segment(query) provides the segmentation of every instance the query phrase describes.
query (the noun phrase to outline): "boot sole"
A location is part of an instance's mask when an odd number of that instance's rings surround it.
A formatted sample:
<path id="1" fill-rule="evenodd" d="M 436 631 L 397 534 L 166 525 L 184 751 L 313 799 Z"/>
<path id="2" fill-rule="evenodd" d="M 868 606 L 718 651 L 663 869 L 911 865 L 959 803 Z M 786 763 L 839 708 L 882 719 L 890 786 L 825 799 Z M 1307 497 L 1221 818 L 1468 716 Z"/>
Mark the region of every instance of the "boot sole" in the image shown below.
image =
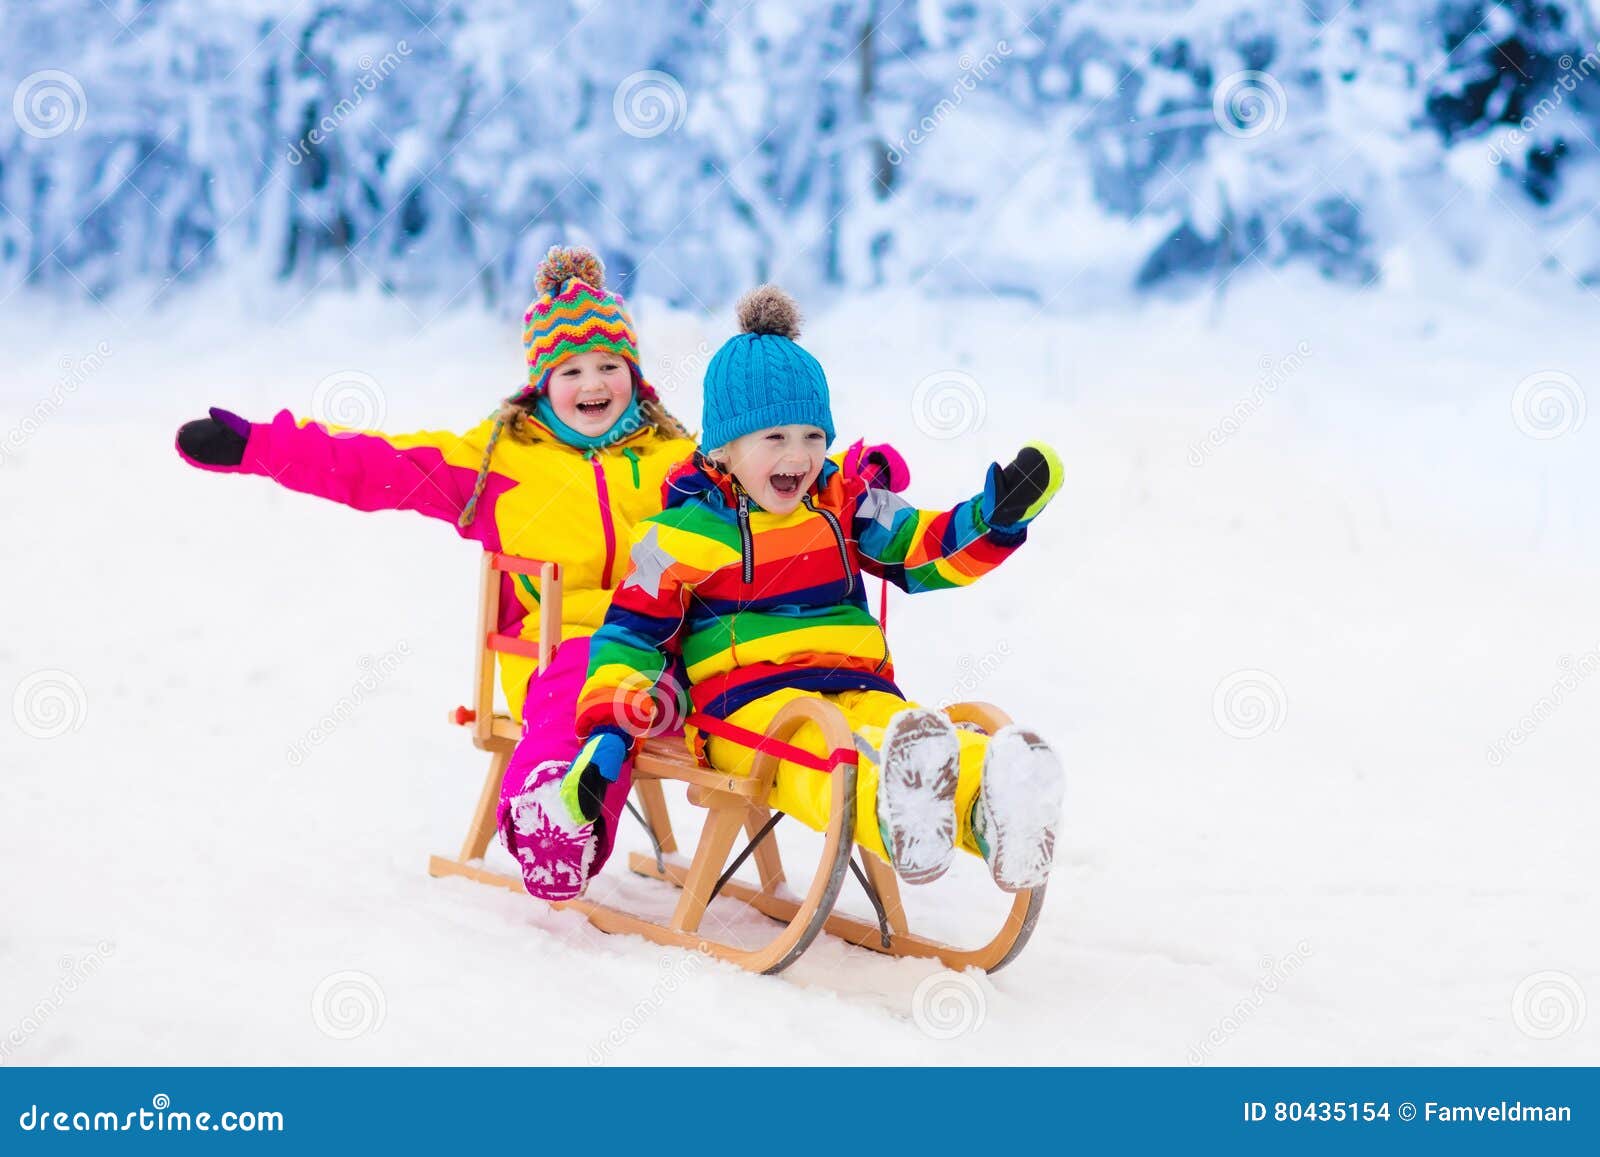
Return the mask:
<path id="1" fill-rule="evenodd" d="M 989 743 L 978 802 L 980 832 L 989 849 L 988 861 L 995 883 L 1006 892 L 1017 892 L 1042 886 L 1048 878 L 1053 861 L 1055 837 L 1063 815 L 1064 773 L 1058 754 L 1034 732 L 1008 725 L 995 733 Z"/>
<path id="2" fill-rule="evenodd" d="M 954 727 L 943 713 L 923 708 L 907 708 L 890 719 L 880 754 L 878 805 L 891 862 L 897 875 L 908 884 L 924 884 L 941 877 L 953 861 L 956 821 L 954 804 L 959 770 L 959 745 Z"/>

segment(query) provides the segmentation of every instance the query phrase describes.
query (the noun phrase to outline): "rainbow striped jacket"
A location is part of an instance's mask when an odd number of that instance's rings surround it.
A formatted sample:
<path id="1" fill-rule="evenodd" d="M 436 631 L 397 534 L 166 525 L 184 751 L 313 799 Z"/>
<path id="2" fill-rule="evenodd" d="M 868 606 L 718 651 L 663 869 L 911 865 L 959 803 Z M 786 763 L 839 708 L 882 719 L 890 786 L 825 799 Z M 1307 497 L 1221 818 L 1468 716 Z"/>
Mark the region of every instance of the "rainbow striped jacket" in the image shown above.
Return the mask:
<path id="1" fill-rule="evenodd" d="M 999 529 L 984 524 L 981 494 L 947 511 L 918 510 L 890 490 L 873 488 L 828 460 L 802 506 L 783 516 L 756 507 L 731 478 L 698 455 L 667 476 L 664 510 L 637 523 L 631 536 L 630 567 L 591 643 L 588 678 L 580 696 L 576 729 L 583 736 L 605 725 L 645 735 L 656 712 L 652 691 L 673 658 L 681 658 L 693 709 L 720 718 L 783 686 L 816 690 L 879 689 L 898 694 L 885 635 L 867 606 L 863 571 L 911 592 L 965 586 L 996 567 L 1026 539 L 1026 527 Z"/>

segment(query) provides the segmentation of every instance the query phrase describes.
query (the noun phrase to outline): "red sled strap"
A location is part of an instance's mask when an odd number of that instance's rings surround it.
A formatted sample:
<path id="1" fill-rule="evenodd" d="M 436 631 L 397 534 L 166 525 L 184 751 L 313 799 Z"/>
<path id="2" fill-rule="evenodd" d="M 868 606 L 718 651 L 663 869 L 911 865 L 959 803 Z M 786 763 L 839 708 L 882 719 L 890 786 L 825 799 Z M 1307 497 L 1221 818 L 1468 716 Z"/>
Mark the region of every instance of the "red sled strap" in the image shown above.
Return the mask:
<path id="1" fill-rule="evenodd" d="M 776 754 L 779 758 L 817 771 L 829 772 L 839 764 L 858 764 L 859 757 L 855 747 L 840 747 L 823 758 L 797 746 L 701 713 L 694 713 L 685 722 L 702 733 L 729 740 L 757 752 Z M 702 762 L 704 762 L 704 743 L 696 744 Z"/>

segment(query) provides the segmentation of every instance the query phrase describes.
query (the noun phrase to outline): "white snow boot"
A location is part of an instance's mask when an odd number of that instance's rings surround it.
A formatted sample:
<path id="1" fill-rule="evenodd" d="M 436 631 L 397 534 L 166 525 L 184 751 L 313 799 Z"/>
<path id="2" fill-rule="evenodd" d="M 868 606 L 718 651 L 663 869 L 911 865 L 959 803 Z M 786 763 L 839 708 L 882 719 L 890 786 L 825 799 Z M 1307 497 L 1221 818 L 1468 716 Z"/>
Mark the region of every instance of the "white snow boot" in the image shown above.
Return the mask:
<path id="1" fill-rule="evenodd" d="M 942 712 L 914 706 L 897 712 L 887 723 L 881 750 L 876 754 L 879 770 L 877 809 L 880 830 L 896 875 L 909 884 L 927 883 L 944 874 L 954 857 L 956 822 L 954 803 L 959 771 L 959 747 L 955 727 Z"/>
<path id="2" fill-rule="evenodd" d="M 980 789 L 972 814 L 974 835 L 998 887 L 1014 893 L 1044 885 L 1051 870 L 1056 832 L 1061 820 L 1065 781 L 1060 757 L 1036 732 L 1008 724 L 991 736 L 986 753 Z"/>

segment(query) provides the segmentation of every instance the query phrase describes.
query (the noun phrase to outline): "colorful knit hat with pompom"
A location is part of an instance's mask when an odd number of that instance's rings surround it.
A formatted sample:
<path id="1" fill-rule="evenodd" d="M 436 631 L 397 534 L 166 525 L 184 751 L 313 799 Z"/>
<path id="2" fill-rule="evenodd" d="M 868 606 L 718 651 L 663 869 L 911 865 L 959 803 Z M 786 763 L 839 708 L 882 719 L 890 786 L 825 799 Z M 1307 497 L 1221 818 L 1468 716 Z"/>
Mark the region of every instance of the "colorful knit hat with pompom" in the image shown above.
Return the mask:
<path id="1" fill-rule="evenodd" d="M 559 363 L 576 354 L 592 350 L 611 351 L 629 364 L 639 401 L 656 400 L 655 391 L 645 382 L 639 362 L 636 331 L 621 296 L 604 290 L 604 264 L 588 248 L 552 246 L 541 264 L 536 277 L 536 297 L 525 312 L 523 337 L 528 368 L 528 385 L 510 400 L 518 403 L 546 391 L 550 374 Z"/>

